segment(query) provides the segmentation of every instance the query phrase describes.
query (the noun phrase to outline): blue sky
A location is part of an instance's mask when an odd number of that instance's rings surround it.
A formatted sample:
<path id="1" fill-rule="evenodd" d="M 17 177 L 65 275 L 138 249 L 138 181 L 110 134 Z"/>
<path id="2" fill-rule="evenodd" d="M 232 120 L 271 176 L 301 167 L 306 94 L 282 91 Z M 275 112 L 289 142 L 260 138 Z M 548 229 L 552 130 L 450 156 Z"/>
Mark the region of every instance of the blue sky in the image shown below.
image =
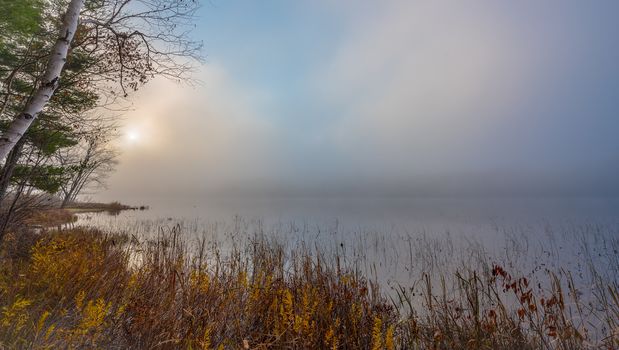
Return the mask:
<path id="1" fill-rule="evenodd" d="M 350 1 L 211 1 L 204 2 L 193 37 L 204 41 L 205 64 L 197 69 L 202 85 L 190 88 L 159 80 L 136 95 L 135 110 L 127 119 L 127 129 L 142 134 L 140 142 L 126 142 L 119 170 L 111 179 L 110 189 L 148 193 L 165 190 L 181 193 L 242 192 L 295 193 L 394 193 L 617 194 L 619 170 L 619 35 L 619 1 Z M 146 171 L 154 175 L 145 180 L 139 176 Z"/>

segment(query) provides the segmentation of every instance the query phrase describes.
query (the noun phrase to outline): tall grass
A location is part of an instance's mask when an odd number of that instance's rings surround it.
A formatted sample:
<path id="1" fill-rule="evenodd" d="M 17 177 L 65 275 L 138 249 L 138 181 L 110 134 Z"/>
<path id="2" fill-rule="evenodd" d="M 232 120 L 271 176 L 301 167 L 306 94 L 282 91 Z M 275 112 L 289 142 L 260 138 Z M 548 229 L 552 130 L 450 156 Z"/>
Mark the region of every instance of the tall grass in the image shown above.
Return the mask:
<path id="1" fill-rule="evenodd" d="M 550 349 L 619 348 L 619 289 L 616 281 L 600 280 L 598 302 L 590 305 L 582 301 L 568 274 L 543 273 L 547 283 L 535 284 L 526 278 L 513 275 L 502 266 L 492 265 L 476 269 L 462 267 L 449 276 L 420 274 L 413 286 L 396 286 L 396 293 L 387 294 L 355 268 L 356 262 L 346 263 L 337 255 L 328 254 L 320 248 L 301 245 L 290 247 L 263 235 L 256 235 L 225 248 L 205 239 L 189 243 L 179 228 L 163 231 L 149 239 L 138 239 L 128 234 L 108 234 L 89 229 L 76 228 L 63 231 L 9 235 L 2 250 L 0 272 L 0 347 L 15 348 L 222 349 L 255 349 L 278 348 L 309 349 Z"/>
<path id="2" fill-rule="evenodd" d="M 0 335 L 3 345 L 10 348 L 74 347 L 79 348 L 101 347 L 108 348 L 265 348 L 275 347 L 298 348 L 370 348 L 374 343 L 393 344 L 392 333 L 396 318 L 394 308 L 362 277 L 326 266 L 303 250 L 286 255 L 283 248 L 272 242 L 259 241 L 225 256 L 215 249 L 208 255 L 205 241 L 192 255 L 176 230 L 143 243 L 131 242 L 126 236 L 106 235 L 96 231 L 77 229 L 67 231 L 45 234 L 34 242 L 28 255 L 17 258 L 5 257 L 2 265 Z"/>

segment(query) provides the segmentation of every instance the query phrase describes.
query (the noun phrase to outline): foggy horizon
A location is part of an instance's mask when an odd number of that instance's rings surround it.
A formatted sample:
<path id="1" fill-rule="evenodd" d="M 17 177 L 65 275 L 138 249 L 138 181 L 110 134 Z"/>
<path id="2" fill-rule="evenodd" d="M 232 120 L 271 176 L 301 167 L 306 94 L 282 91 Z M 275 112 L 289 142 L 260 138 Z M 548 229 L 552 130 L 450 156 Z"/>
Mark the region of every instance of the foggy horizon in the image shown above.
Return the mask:
<path id="1" fill-rule="evenodd" d="M 200 9 L 194 38 L 204 42 L 205 63 L 197 67 L 196 79 L 201 82 L 193 87 L 157 79 L 133 96 L 133 110 L 126 115 L 119 144 L 120 162 L 106 189 L 93 198 L 113 201 L 127 197 L 224 195 L 313 196 L 619 196 L 619 117 L 619 68 L 619 24 L 615 19 L 619 4 L 608 0 L 589 4 L 573 1 L 511 3 L 482 1 L 466 4 L 450 2 L 410 2 L 397 0 L 384 2 L 250 2 L 240 1 L 207 3 Z"/>

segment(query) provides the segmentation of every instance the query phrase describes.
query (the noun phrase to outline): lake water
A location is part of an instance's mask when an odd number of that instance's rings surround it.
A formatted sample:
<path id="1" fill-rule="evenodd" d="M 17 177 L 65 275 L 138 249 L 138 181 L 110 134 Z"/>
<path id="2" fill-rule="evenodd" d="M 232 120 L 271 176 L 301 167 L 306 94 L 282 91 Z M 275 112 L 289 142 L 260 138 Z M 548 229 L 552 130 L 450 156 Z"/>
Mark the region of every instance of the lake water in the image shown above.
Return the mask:
<path id="1" fill-rule="evenodd" d="M 489 263 L 498 263 L 522 275 L 532 277 L 539 271 L 571 271 L 582 285 L 590 284 L 592 269 L 607 280 L 616 282 L 619 268 L 619 199 L 597 198 L 516 198 L 510 199 L 476 198 L 211 198 L 189 199 L 147 198 L 131 203 L 149 205 L 151 209 L 143 211 L 125 211 L 118 214 L 81 214 L 78 223 L 116 232 L 125 232 L 139 236 L 151 236 L 161 230 L 168 230 L 178 226 L 189 241 L 205 238 L 225 248 L 249 238 L 258 233 L 292 247 L 302 245 L 319 249 L 328 256 L 339 256 L 349 266 L 362 272 L 386 286 L 398 284 L 409 285 L 424 272 L 435 275 L 448 274 L 462 267 L 481 268 Z"/>
<path id="2" fill-rule="evenodd" d="M 223 198 L 219 197 L 192 199 L 158 198 L 154 197 L 134 200 L 130 204 L 146 204 L 150 208 L 146 211 L 127 211 L 109 220 L 123 222 L 157 219 L 198 219 L 202 221 L 225 221 L 237 216 L 253 220 L 260 219 L 270 224 L 277 223 L 305 222 L 318 225 L 329 225 L 337 221 L 349 228 L 375 228 L 396 227 L 417 230 L 422 228 L 460 231 L 468 225 L 535 225 L 540 223 L 557 224 L 575 224 L 592 223 L 616 225 L 619 221 L 619 198 L 405 198 L 360 197 L 356 198 Z"/>
<path id="3" fill-rule="evenodd" d="M 476 199 L 464 198 L 238 198 L 165 199 L 150 198 L 126 202 L 133 204 L 147 204 L 151 209 L 126 211 L 113 215 L 102 213 L 80 214 L 77 224 L 96 227 L 109 232 L 125 232 L 141 240 L 176 229 L 191 246 L 197 247 L 202 239 L 224 255 L 234 248 L 250 247 L 256 237 L 276 241 L 290 251 L 300 247 L 321 255 L 324 262 L 360 272 L 379 285 L 387 295 L 397 300 L 401 286 L 412 296 L 412 304 L 422 305 L 424 292 L 421 281 L 426 273 L 437 287 L 444 279 L 448 295 L 458 294 L 459 286 L 455 273 L 487 272 L 493 264 L 501 265 L 515 277 L 526 277 L 540 296 L 547 296 L 551 289 L 549 272 L 560 277 L 563 290 L 568 291 L 570 284 L 586 309 L 574 322 L 577 327 L 587 327 L 593 339 L 607 334 L 603 316 L 608 309 L 609 285 L 619 288 L 619 199 L 595 198 Z M 517 307 L 517 300 L 506 301 Z"/>

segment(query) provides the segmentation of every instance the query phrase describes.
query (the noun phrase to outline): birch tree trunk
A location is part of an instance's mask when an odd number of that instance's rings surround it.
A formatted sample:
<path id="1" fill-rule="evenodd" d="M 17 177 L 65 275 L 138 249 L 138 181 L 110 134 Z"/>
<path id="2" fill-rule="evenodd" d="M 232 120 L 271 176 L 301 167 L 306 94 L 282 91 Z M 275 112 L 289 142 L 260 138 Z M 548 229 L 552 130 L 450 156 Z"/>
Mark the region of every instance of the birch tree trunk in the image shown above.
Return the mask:
<path id="1" fill-rule="evenodd" d="M 80 13 L 84 0 L 71 0 L 64 17 L 58 40 L 54 46 L 44 74 L 40 84 L 34 95 L 28 102 L 23 112 L 12 121 L 8 128 L 0 138 L 0 162 L 4 160 L 15 145 L 26 132 L 34 120 L 41 112 L 52 96 L 58 86 L 62 70 L 66 61 L 69 48 L 77 27 Z"/>

